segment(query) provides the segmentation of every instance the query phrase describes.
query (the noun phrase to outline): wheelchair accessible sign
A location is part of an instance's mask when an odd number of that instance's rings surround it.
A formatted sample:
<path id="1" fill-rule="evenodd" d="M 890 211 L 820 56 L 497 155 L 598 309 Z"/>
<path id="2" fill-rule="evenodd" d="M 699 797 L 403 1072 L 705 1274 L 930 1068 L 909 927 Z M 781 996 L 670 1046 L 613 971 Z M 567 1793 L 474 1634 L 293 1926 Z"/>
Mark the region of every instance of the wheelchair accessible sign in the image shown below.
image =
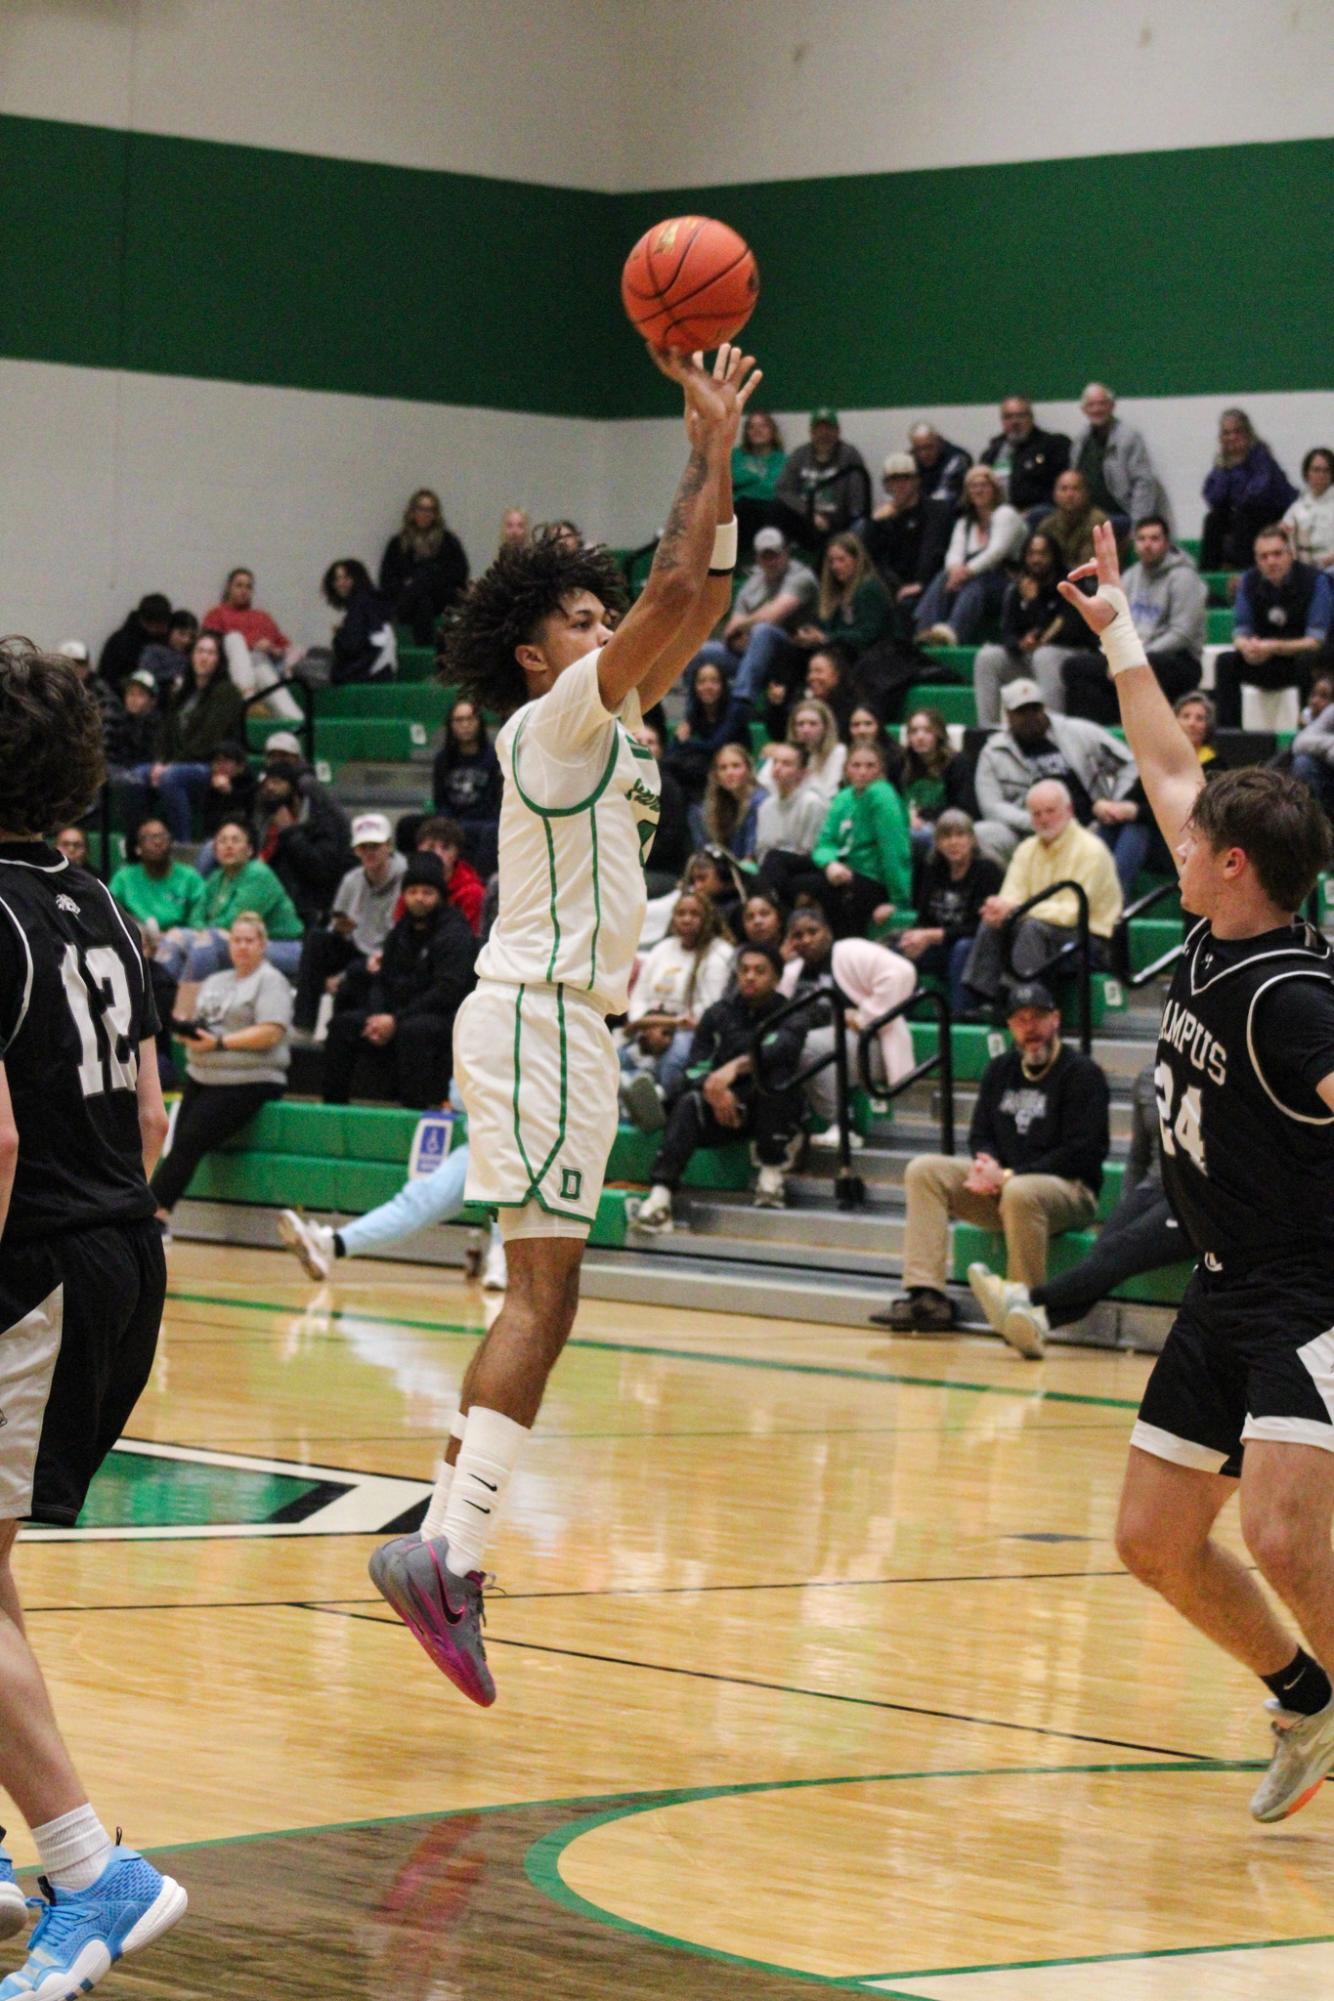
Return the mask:
<path id="1" fill-rule="evenodd" d="M 418 1121 L 408 1161 L 408 1178 L 412 1180 L 426 1177 L 435 1172 L 457 1144 L 463 1144 L 467 1122 L 451 1111 L 427 1112 Z"/>

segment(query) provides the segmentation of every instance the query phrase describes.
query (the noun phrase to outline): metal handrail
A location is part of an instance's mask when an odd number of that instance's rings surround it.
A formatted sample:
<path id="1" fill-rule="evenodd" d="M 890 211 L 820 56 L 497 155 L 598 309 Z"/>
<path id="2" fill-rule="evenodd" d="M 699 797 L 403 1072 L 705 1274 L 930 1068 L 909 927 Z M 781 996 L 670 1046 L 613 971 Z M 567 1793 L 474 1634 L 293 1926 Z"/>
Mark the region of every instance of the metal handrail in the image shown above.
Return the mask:
<path id="1" fill-rule="evenodd" d="M 831 978 L 827 984 L 790 998 L 777 1010 L 766 1017 L 753 1038 L 750 1053 L 756 1088 L 762 1093 L 798 1088 L 833 1063 L 836 1082 L 836 1119 L 839 1136 L 835 1172 L 835 1200 L 841 1209 L 859 1208 L 865 1203 L 865 1183 L 852 1169 L 849 1115 L 850 1083 L 844 1021 L 851 1002 Z M 799 1068 L 793 1076 L 780 1082 L 770 1077 L 762 1044 L 779 1023 L 826 1001 L 830 1005 L 835 1031 L 832 1050 Z"/>
<path id="2" fill-rule="evenodd" d="M 1131 971 L 1129 926 L 1132 919 L 1147 914 L 1168 896 L 1176 894 L 1179 885 L 1175 879 L 1160 883 L 1125 909 L 1115 935 L 1114 945 L 1118 967 L 1124 983 L 1132 992 L 1142 988 L 1165 972 L 1181 955 L 1183 944 L 1179 942 L 1137 973 Z"/>
<path id="3" fill-rule="evenodd" d="M 315 686 L 298 672 L 287 678 L 280 677 L 242 698 L 246 711 L 263 702 L 277 689 L 284 689 L 295 693 L 303 712 L 299 730 L 308 764 L 314 767 L 315 692 Z"/>
<path id="4" fill-rule="evenodd" d="M 1001 927 L 1002 970 L 1010 982 L 1040 980 L 1070 960 L 1076 962 L 1080 1017 L 1080 1046 L 1084 1054 L 1091 1055 L 1092 1039 L 1091 963 L 1088 895 L 1083 885 L 1072 879 L 1065 879 L 1040 890 L 1008 914 Z M 1067 889 L 1075 893 L 1079 912 L 1075 940 L 1063 945 L 1047 960 L 1037 967 L 1020 974 L 1011 962 L 1012 944 L 1018 924 L 1031 909 Z"/>
<path id="5" fill-rule="evenodd" d="M 885 1102 L 891 1101 L 912 1085 L 939 1069 L 941 1081 L 941 1151 L 951 1157 L 955 1152 L 954 1072 L 950 1012 L 947 998 L 936 990 L 919 988 L 906 999 L 876 1018 L 859 1031 L 857 1047 L 858 1081 L 869 1096 Z M 872 1042 L 883 1028 L 894 1020 L 907 1015 L 920 1003 L 928 1004 L 936 1015 L 938 1034 L 937 1050 L 892 1084 L 873 1082 L 870 1071 L 870 1050 Z"/>

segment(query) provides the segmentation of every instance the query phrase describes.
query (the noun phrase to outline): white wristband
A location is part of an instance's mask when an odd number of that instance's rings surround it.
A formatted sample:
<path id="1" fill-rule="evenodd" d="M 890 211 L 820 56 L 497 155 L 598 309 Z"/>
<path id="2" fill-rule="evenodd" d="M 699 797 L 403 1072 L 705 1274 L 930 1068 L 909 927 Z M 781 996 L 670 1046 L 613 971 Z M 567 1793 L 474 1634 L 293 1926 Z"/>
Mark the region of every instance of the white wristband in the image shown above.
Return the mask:
<path id="1" fill-rule="evenodd" d="M 735 570 L 738 551 L 738 527 L 735 517 L 727 522 L 719 524 L 716 528 L 713 549 L 709 567 L 709 574 L 729 574 Z"/>
<path id="2" fill-rule="evenodd" d="M 1149 665 L 1145 649 L 1131 617 L 1128 601 L 1123 591 L 1113 586 L 1100 585 L 1095 596 L 1114 608 L 1116 614 L 1112 623 L 1100 633 L 1100 640 L 1110 674 L 1114 677 L 1122 672 Z"/>

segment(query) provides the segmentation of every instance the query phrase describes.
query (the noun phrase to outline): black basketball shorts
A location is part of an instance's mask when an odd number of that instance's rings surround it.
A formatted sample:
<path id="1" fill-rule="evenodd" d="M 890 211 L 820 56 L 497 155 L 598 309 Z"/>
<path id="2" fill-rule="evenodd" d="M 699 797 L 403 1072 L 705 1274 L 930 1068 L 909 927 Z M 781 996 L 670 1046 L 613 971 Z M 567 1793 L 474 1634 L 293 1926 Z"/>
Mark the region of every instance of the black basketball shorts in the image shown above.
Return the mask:
<path id="1" fill-rule="evenodd" d="M 1192 1469 L 1239 1476 L 1245 1440 L 1307 1444 L 1334 1452 L 1334 1275 L 1296 1268 L 1289 1263 L 1268 1265 L 1235 1275 L 1197 1267 L 1145 1391 L 1131 1442 L 1142 1450 Z"/>
<path id="2" fill-rule="evenodd" d="M 0 1520 L 27 1519 L 62 1527 L 75 1523 L 94 1475 L 121 1434 L 151 1372 L 163 1312 L 166 1272 L 161 1229 L 149 1219 L 109 1225 L 0 1249 Z"/>

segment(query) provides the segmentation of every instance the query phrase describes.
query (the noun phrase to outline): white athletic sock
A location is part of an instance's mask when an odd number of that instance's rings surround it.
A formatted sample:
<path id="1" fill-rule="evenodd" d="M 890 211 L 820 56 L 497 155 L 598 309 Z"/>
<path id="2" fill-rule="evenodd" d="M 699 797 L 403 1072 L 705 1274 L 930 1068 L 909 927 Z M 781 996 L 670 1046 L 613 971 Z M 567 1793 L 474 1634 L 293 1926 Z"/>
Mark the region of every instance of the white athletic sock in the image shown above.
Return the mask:
<path id="1" fill-rule="evenodd" d="M 485 1547 L 498 1521 L 509 1480 L 529 1430 L 499 1412 L 475 1405 L 468 1412 L 467 1432 L 456 1464 L 443 1527 L 448 1544 L 448 1568 L 458 1576 L 484 1568 Z"/>
<path id="2" fill-rule="evenodd" d="M 44 1872 L 55 1888 L 76 1892 L 88 1889 L 98 1880 L 114 1852 L 114 1843 L 90 1806 L 86 1804 L 31 1830 Z"/>
<path id="3" fill-rule="evenodd" d="M 422 1541 L 435 1539 L 442 1533 L 449 1495 L 453 1484 L 455 1467 L 443 1459 L 437 1473 L 435 1485 L 420 1532 Z M 450 1427 L 450 1438 L 461 1442 L 464 1438 L 467 1419 L 466 1413 L 460 1411 L 455 1414 Z"/>

